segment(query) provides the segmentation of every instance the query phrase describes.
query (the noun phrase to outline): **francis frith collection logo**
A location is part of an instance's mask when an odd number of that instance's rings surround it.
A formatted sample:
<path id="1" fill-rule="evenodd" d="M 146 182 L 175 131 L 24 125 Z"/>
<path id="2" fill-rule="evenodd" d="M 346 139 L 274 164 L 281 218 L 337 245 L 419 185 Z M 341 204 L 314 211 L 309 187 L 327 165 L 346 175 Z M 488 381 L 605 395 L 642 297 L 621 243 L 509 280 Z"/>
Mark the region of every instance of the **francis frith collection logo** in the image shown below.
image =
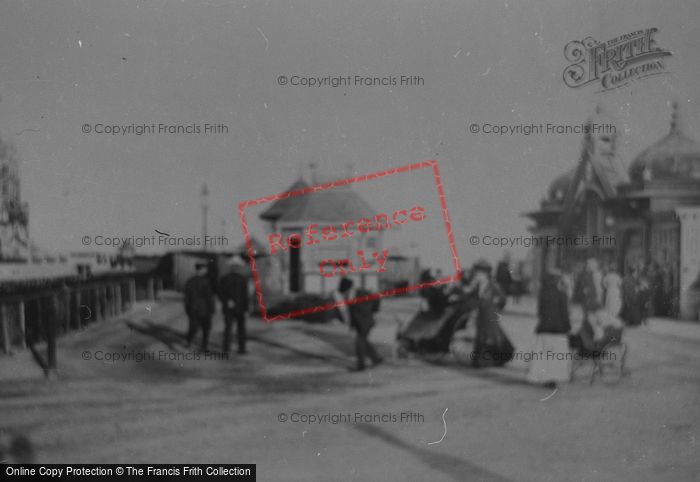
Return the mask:
<path id="1" fill-rule="evenodd" d="M 572 63 L 565 68 L 562 78 L 568 87 L 577 88 L 593 82 L 599 82 L 603 92 L 624 86 L 632 81 L 651 76 L 667 73 L 665 62 L 665 57 L 672 56 L 671 52 L 657 46 L 654 35 L 658 32 L 658 28 L 648 28 L 623 35 L 604 42 L 588 37 L 582 40 L 575 40 L 568 43 L 564 49 L 564 55 L 567 61 Z"/>

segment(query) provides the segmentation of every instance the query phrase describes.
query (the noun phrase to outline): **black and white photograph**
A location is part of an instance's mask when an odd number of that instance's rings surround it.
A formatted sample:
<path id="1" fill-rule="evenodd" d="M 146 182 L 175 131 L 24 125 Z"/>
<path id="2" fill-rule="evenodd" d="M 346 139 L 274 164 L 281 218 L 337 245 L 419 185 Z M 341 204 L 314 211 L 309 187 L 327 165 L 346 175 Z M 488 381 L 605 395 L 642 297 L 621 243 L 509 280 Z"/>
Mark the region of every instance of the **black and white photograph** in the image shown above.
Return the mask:
<path id="1" fill-rule="evenodd" d="M 602 0 L 325 1 L 317 0 L 3 0 L 0 4 L 0 471 L 2 480 L 63 480 L 460 481 L 692 481 L 700 479 L 700 48 L 700 3 L 695 0 L 609 2 Z"/>

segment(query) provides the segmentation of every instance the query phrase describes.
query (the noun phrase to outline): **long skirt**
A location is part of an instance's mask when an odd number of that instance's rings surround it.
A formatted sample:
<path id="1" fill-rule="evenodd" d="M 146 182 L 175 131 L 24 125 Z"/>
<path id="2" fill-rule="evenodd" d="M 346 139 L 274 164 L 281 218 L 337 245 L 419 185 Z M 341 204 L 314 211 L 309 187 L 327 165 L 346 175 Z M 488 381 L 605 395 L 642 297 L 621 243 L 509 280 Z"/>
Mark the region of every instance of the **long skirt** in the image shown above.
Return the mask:
<path id="1" fill-rule="evenodd" d="M 500 367 L 511 361 L 514 355 L 515 348 L 496 320 L 486 324 L 477 325 L 477 333 L 473 352 L 471 356 L 473 367 Z"/>
<path id="2" fill-rule="evenodd" d="M 542 333 L 537 335 L 536 342 L 531 363 L 529 369 L 528 380 L 533 383 L 566 382 L 570 381 L 571 365 L 572 358 L 568 342 L 568 338 L 566 334 L 546 334 Z"/>

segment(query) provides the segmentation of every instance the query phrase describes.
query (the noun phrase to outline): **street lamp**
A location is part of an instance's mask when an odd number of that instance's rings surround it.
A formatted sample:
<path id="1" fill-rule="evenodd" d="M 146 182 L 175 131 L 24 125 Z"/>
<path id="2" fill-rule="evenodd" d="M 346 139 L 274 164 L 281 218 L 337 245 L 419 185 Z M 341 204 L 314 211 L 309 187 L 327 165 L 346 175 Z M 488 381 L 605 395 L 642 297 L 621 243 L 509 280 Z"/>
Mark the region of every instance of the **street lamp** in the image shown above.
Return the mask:
<path id="1" fill-rule="evenodd" d="M 200 195 L 202 212 L 202 245 L 204 250 L 206 250 L 207 228 L 207 222 L 209 203 L 208 205 L 209 192 L 206 182 L 202 187 Z"/>

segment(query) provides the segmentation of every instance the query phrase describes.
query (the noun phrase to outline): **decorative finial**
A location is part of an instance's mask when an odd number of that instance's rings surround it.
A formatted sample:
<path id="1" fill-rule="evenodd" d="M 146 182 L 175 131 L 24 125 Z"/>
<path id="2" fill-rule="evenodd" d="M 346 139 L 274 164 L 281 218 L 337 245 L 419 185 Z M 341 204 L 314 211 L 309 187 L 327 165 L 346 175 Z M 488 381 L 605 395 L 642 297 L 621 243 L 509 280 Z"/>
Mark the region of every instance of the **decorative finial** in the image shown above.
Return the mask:
<path id="1" fill-rule="evenodd" d="M 313 184 L 318 184 L 318 180 L 317 163 L 312 161 L 308 163 L 308 167 L 310 172 L 311 182 Z"/>
<path id="2" fill-rule="evenodd" d="M 671 132 L 676 132 L 680 130 L 680 125 L 679 106 L 678 102 L 674 100 L 671 105 L 672 105 L 671 125 L 670 128 Z"/>

